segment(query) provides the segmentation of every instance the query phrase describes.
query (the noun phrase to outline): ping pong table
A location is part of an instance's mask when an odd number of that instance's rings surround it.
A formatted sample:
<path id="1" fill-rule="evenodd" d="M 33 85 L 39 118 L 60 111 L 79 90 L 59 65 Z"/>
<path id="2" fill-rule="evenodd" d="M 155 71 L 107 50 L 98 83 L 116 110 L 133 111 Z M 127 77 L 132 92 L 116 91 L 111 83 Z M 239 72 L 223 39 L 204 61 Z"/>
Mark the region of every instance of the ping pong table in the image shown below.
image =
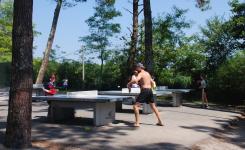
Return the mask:
<path id="1" fill-rule="evenodd" d="M 43 96 L 33 96 L 32 99 L 35 100 L 40 100 L 47 101 L 49 105 L 49 109 L 47 117 L 51 122 L 55 122 L 65 120 L 73 119 L 75 116 L 75 109 L 78 108 L 80 109 L 93 108 L 93 117 L 94 125 L 99 126 L 105 125 L 114 121 L 115 121 L 115 117 L 116 103 L 117 101 L 121 101 L 133 98 L 129 96 L 122 96 L 100 95 L 83 95 L 79 94 L 81 95 L 65 95 Z"/>
<path id="2" fill-rule="evenodd" d="M 160 93 L 164 94 L 165 92 L 165 95 L 169 95 L 172 96 L 172 102 L 173 100 L 172 106 L 174 107 L 178 107 L 182 105 L 183 99 L 183 94 L 188 93 L 194 90 L 192 89 L 165 89 L 163 90 L 156 90 L 155 92 L 159 94 L 160 96 Z"/>
<path id="3" fill-rule="evenodd" d="M 120 96 L 130 96 L 134 97 L 134 101 L 135 99 L 139 94 L 139 92 L 132 92 L 116 91 L 98 91 L 98 94 L 101 95 L 105 95 Z M 142 113 L 144 114 L 148 114 L 152 113 L 152 111 L 149 104 L 144 104 L 146 103 L 142 104 L 143 106 Z M 157 96 L 163 96 L 161 95 L 172 94 L 169 92 L 161 92 L 157 93 L 153 92 L 153 95 L 155 103 L 156 103 Z M 118 101 L 116 104 L 116 109 L 117 111 L 121 111 L 122 109 L 122 103 L 125 101 Z"/>
<path id="4" fill-rule="evenodd" d="M 168 95 L 173 97 L 173 106 L 176 107 L 177 107 L 181 106 L 183 97 L 183 94 L 186 93 L 190 92 L 193 89 L 166 89 L 162 90 L 157 90 L 153 92 L 154 98 L 155 103 L 157 104 L 157 97 L 163 96 L 167 96 Z M 123 96 L 133 96 L 135 97 L 139 95 L 139 91 L 132 92 L 128 92 L 128 90 L 126 89 L 122 89 L 122 91 L 98 91 L 98 94 L 101 95 L 106 95 Z M 147 104 L 143 104 L 143 108 L 142 113 L 147 114 L 152 113 L 152 111 L 149 105 Z M 118 101 L 116 107 L 118 111 L 122 110 L 122 102 L 124 101 L 120 101 L 119 103 Z"/>
<path id="5" fill-rule="evenodd" d="M 44 93 L 43 88 L 44 88 L 43 84 L 33 84 L 33 94 L 37 96 L 44 96 Z"/>

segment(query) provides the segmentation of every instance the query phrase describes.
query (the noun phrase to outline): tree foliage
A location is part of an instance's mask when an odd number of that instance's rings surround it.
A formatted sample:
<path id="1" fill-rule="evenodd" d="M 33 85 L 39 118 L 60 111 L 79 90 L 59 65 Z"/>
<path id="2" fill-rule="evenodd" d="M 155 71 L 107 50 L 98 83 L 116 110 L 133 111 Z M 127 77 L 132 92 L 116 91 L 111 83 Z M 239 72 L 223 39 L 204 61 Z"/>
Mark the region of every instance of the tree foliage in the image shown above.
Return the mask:
<path id="1" fill-rule="evenodd" d="M 227 22 L 227 28 L 233 38 L 237 39 L 239 42 L 239 46 L 241 49 L 245 49 L 245 3 L 239 3 L 239 1 L 237 0 L 232 0 L 230 3 L 232 15 L 231 19 Z"/>
<path id="2" fill-rule="evenodd" d="M 173 7 L 173 12 L 166 14 L 162 14 L 155 18 L 153 18 L 153 39 L 154 63 L 155 63 L 154 67 L 155 77 L 158 84 L 162 84 L 172 86 L 185 87 L 191 84 L 192 80 L 192 74 L 200 71 L 203 67 L 205 60 L 205 58 L 200 50 L 200 46 L 197 42 L 196 36 L 187 37 L 184 33 L 184 30 L 191 27 L 191 21 L 187 20 L 185 16 L 186 10 L 180 9 L 176 7 Z M 141 23 L 140 29 L 138 61 L 142 61 L 144 56 L 143 54 L 144 46 L 144 27 Z"/>
<path id="3" fill-rule="evenodd" d="M 9 62 L 11 61 L 12 53 L 12 37 L 13 19 L 13 0 L 5 0 L 0 3 L 0 62 Z M 33 32 L 34 36 L 37 36 L 41 33 L 35 30 L 35 26 L 33 23 Z M 32 49 L 35 50 L 35 47 Z"/>
<path id="4" fill-rule="evenodd" d="M 202 27 L 201 30 L 202 34 L 200 37 L 200 42 L 203 46 L 205 53 L 207 57 L 207 70 L 211 71 L 215 71 L 223 63 L 229 58 L 231 57 L 237 52 L 241 50 L 244 50 L 245 46 L 245 36 L 244 32 L 245 26 L 245 3 L 240 3 L 236 0 L 232 0 L 230 3 L 231 9 L 233 15 L 232 16 L 229 20 L 226 20 L 220 17 L 216 16 L 215 17 L 208 20 L 207 23 L 206 27 Z"/>
<path id="5" fill-rule="evenodd" d="M 114 4 L 115 4 L 115 0 L 97 0 L 97 5 L 98 6 L 94 7 L 95 11 L 94 15 L 88 18 L 86 21 L 89 27 L 90 35 L 82 37 L 81 40 L 85 45 L 87 50 L 88 50 L 92 53 L 98 54 L 97 55 L 101 62 L 100 78 L 102 77 L 103 73 L 103 68 L 104 62 L 107 58 L 109 53 L 108 51 L 108 47 L 110 44 L 109 39 L 111 36 L 112 38 L 115 33 L 119 33 L 120 31 L 120 24 L 111 22 L 113 19 L 121 15 L 121 13 L 115 9 Z"/>
<path id="6" fill-rule="evenodd" d="M 212 99 L 221 100 L 222 100 L 229 104 L 237 104 L 243 102 L 239 100 L 244 100 L 245 96 L 244 92 L 245 90 L 245 76 L 244 78 L 245 70 L 245 51 L 242 51 L 237 54 L 232 58 L 231 58 L 220 66 L 215 73 L 215 75 L 211 77 L 209 82 L 210 86 Z"/>
<path id="7" fill-rule="evenodd" d="M 207 69 L 210 70 L 214 70 L 216 69 L 230 57 L 236 52 L 244 49 L 244 37 L 243 32 L 238 32 L 242 34 L 239 34 L 234 32 L 234 28 L 238 28 L 241 26 L 236 24 L 236 20 L 232 19 L 228 21 L 225 21 L 217 17 L 215 17 L 207 22 L 207 26 L 206 28 L 202 28 L 202 32 L 203 36 L 200 42 L 202 43 L 206 52 L 208 58 L 207 65 Z"/>
<path id="8" fill-rule="evenodd" d="M 216 69 L 230 57 L 239 49 L 238 44 L 239 46 L 239 42 L 237 39 L 233 38 L 229 32 L 227 32 L 227 28 L 226 24 L 224 20 L 219 18 L 220 17 L 214 17 L 214 18 L 207 21 L 207 26 L 203 28 L 201 28 L 202 34 L 202 36 L 200 42 L 203 46 L 208 59 L 207 62 L 207 69 L 211 71 Z"/>
<path id="9" fill-rule="evenodd" d="M 197 4 L 196 2 L 196 6 L 202 10 L 203 11 L 209 9 L 210 9 L 210 5 L 208 4 L 210 4 L 210 0 L 196 0 Z"/>
<path id="10" fill-rule="evenodd" d="M 13 0 L 8 0 L 10 1 L 5 1 L 1 3 L 0 4 L 0 61 L 11 61 L 12 39 L 12 33 L 13 15 Z"/>

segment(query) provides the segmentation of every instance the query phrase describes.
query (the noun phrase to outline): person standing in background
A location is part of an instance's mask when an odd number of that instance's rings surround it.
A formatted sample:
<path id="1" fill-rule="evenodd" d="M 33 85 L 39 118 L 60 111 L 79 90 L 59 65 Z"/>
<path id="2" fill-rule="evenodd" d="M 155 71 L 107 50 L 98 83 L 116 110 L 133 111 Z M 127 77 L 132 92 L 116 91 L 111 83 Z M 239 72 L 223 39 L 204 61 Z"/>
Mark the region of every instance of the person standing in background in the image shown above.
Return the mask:
<path id="1" fill-rule="evenodd" d="M 63 79 L 63 87 L 67 92 L 68 86 L 68 79 Z"/>
<path id="2" fill-rule="evenodd" d="M 210 106 L 208 106 L 207 91 L 207 82 L 202 74 L 201 76 L 200 74 L 200 84 L 199 89 L 201 89 L 201 93 L 202 103 L 203 108 L 207 108 Z"/>

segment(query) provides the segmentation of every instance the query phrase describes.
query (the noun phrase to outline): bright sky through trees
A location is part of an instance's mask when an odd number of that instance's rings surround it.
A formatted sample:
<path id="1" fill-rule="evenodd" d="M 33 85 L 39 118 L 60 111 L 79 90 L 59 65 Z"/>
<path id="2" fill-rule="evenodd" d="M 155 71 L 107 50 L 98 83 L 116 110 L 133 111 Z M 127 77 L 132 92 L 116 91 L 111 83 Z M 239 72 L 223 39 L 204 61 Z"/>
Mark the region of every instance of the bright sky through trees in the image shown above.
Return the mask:
<path id="1" fill-rule="evenodd" d="M 85 22 L 94 12 L 93 8 L 95 4 L 94 0 L 89 0 L 88 2 L 79 4 L 75 7 L 64 9 L 61 10 L 60 18 L 58 24 L 56 36 L 54 41 L 54 45 L 60 45 L 60 51 L 66 51 L 67 53 L 66 57 L 72 59 L 78 59 L 78 55 L 75 54 L 75 51 L 79 49 L 81 44 L 79 41 L 79 37 L 89 34 L 87 25 Z M 152 0 L 151 4 L 152 8 L 152 16 L 154 17 L 165 12 L 171 12 L 172 8 L 174 5 L 180 8 L 189 9 L 187 15 L 187 19 L 192 20 L 194 23 L 191 29 L 187 29 L 186 33 L 189 34 L 195 33 L 200 31 L 199 28 L 200 25 L 205 25 L 206 20 L 216 15 L 221 16 L 223 15 L 227 19 L 230 15 L 230 8 L 228 4 L 228 0 L 211 0 L 211 9 L 203 12 L 199 11 L 201 10 L 197 8 L 196 9 L 194 0 Z M 34 0 L 34 9 L 33 20 L 36 26 L 36 30 L 42 33 L 42 34 L 35 38 L 34 44 L 38 47 L 34 52 L 34 57 L 42 57 L 46 45 L 47 39 L 49 32 L 55 6 L 55 2 L 48 0 Z M 127 1 L 129 0 L 117 0 L 116 4 L 116 8 L 120 10 L 123 15 L 114 20 L 121 24 L 121 33 L 117 36 L 128 35 L 129 38 L 129 32 L 127 27 L 131 27 L 132 21 L 132 15 L 123 8 L 126 8 L 132 11 L 132 4 Z M 113 40 L 112 45 L 114 47 L 122 47 L 122 42 L 117 38 L 115 38 L 119 40 Z M 140 18 L 142 18 L 144 14 L 140 14 Z M 61 52 L 57 52 L 58 56 Z"/>

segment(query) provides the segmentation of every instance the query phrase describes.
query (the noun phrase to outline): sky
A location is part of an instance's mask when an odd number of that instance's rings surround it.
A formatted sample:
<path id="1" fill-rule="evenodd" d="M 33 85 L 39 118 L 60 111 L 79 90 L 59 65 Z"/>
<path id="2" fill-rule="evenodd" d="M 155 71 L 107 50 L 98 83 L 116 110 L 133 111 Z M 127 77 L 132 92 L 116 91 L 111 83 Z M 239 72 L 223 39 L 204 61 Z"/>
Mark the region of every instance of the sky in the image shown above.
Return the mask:
<path id="1" fill-rule="evenodd" d="M 61 51 L 65 51 L 66 53 L 65 57 L 68 59 L 80 60 L 80 56 L 75 52 L 80 49 L 82 43 L 79 41 L 79 37 L 85 36 L 89 34 L 88 27 L 85 20 L 92 16 L 94 12 L 95 0 L 88 0 L 84 3 L 80 3 L 76 6 L 71 8 L 63 8 L 60 13 L 55 37 L 53 45 L 53 49 L 57 45 L 60 47 L 57 53 L 58 56 L 62 55 Z M 178 8 L 187 9 L 189 10 L 186 15 L 186 19 L 192 21 L 193 23 L 191 28 L 185 31 L 188 36 L 195 33 L 200 32 L 200 26 L 205 26 L 206 20 L 215 16 L 222 16 L 225 18 L 229 18 L 231 15 L 230 8 L 228 4 L 229 0 L 211 0 L 211 9 L 206 11 L 202 11 L 195 7 L 195 0 L 151 0 L 152 17 L 156 17 L 163 13 L 171 13 L 173 6 L 177 6 Z M 34 52 L 34 57 L 43 57 L 43 53 L 45 49 L 52 22 L 54 11 L 56 4 L 53 0 L 34 0 L 33 17 L 33 21 L 35 25 L 35 30 L 42 34 L 34 38 L 34 44 L 37 48 Z M 125 8 L 132 11 L 132 4 L 129 2 L 133 0 L 116 0 L 115 8 L 122 12 L 122 16 L 116 18 L 114 21 L 121 24 L 121 32 L 116 37 L 119 37 L 125 35 L 129 36 L 129 32 L 128 27 L 131 27 L 132 23 L 132 16 Z M 123 43 L 117 38 L 111 40 L 112 47 L 122 47 Z M 140 18 L 143 18 L 143 13 L 141 13 Z M 143 0 L 140 0 L 141 4 Z"/>

